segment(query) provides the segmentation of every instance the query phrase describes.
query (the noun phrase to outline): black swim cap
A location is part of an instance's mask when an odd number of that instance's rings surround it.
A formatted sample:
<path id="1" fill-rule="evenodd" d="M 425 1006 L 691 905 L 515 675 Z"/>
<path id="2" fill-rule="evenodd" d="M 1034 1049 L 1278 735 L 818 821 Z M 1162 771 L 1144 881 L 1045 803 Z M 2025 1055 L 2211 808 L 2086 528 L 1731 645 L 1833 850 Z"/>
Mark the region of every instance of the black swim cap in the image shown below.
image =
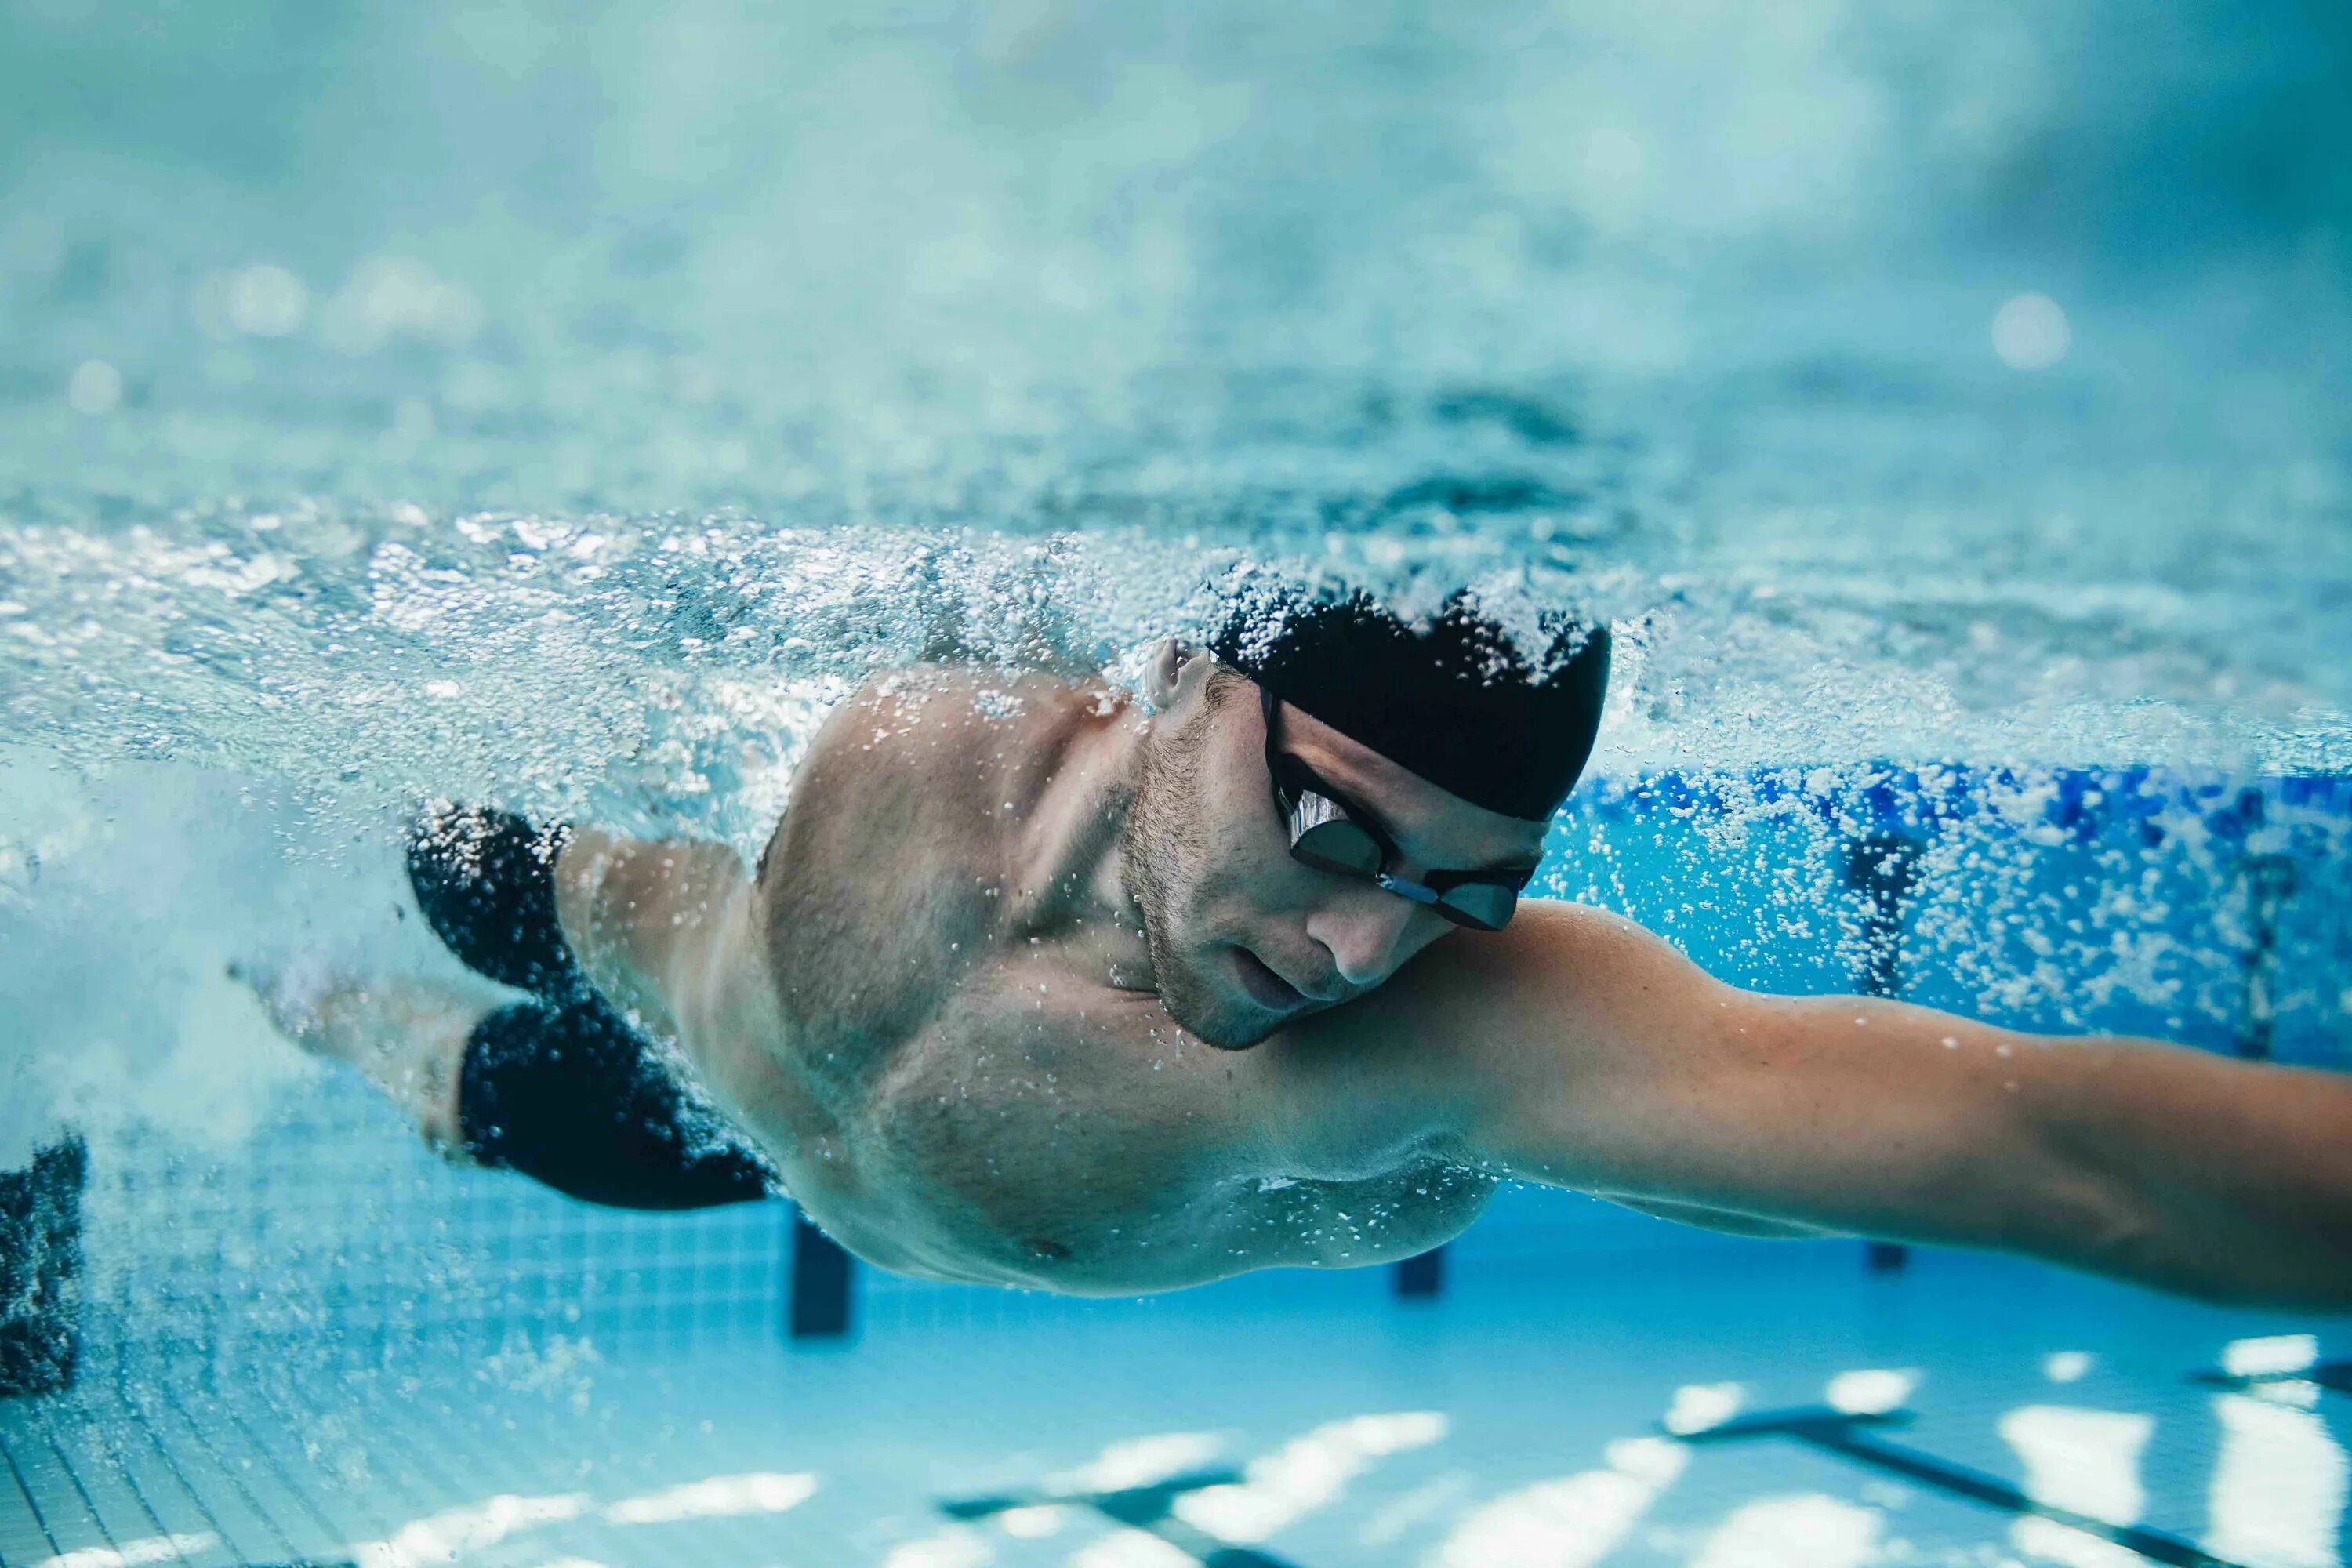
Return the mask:
<path id="1" fill-rule="evenodd" d="M 1538 616 L 1536 648 L 1526 648 L 1480 611 L 1471 594 L 1458 593 L 1427 621 L 1408 623 L 1360 591 L 1338 595 L 1243 575 L 1220 586 L 1220 614 L 1209 646 L 1214 655 L 1284 700 L 1446 791 L 1486 809 L 1527 820 L 1546 821 L 1571 790 L 1591 754 L 1600 720 L 1610 662 L 1608 632 L 1548 611 Z"/>

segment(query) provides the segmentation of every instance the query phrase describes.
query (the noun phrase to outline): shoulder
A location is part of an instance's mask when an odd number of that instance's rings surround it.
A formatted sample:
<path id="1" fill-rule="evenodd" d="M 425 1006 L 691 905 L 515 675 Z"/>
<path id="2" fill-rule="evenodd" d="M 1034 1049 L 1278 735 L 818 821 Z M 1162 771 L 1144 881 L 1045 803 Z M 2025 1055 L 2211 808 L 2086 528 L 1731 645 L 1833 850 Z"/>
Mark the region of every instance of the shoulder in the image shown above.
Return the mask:
<path id="1" fill-rule="evenodd" d="M 1118 701 L 1099 681 L 1081 683 L 1049 676 L 950 666 L 919 666 L 877 674 L 828 713 L 794 774 L 788 806 L 762 858 L 761 879 L 797 880 L 824 897 L 851 864 L 904 868 L 929 854 L 977 864 L 995 859 L 1079 728 L 1116 709 Z"/>
<path id="2" fill-rule="evenodd" d="M 1360 1003 L 1388 1034 L 1467 1046 L 1504 1025 L 1540 1025 L 1557 1037 L 1604 1020 L 1643 994 L 1660 1002 L 1719 987 L 1664 939 L 1621 915 L 1588 905 L 1553 900 L 1528 900 L 1507 929 L 1497 933 L 1454 932 L 1425 950 L 1387 984 Z"/>
<path id="3" fill-rule="evenodd" d="M 1044 737 L 1085 714 L 1107 714 L 1120 699 L 1099 678 L 1074 679 L 1043 672 L 976 666 L 922 664 L 876 673 L 828 715 L 811 752 L 848 745 L 863 749 L 963 738 L 969 742 Z"/>
<path id="4" fill-rule="evenodd" d="M 1079 682 L 1045 675 L 958 666 L 923 665 L 878 673 L 835 708 L 819 727 L 795 773 L 789 805 L 770 849 L 808 851 L 814 840 L 836 840 L 856 824 L 921 807 L 916 825 L 962 842 L 1002 829 L 1050 770 L 1073 731 L 1117 708 L 1118 700 L 1100 681 Z"/>
<path id="5" fill-rule="evenodd" d="M 1572 1091 L 1579 1082 L 1597 1088 L 1627 1052 L 1666 1043 L 1654 1033 L 1659 1022 L 1711 1006 L 1717 985 L 1660 938 L 1609 911 L 1567 902 L 1530 900 L 1503 933 L 1453 933 L 1424 952 L 1379 990 L 1283 1032 L 1265 1046 L 1292 1138 L 1323 1146 L 1414 1149 L 1443 1156 L 1469 1158 L 1496 1101 L 1532 1093 Z"/>
<path id="6" fill-rule="evenodd" d="M 1333 1012 L 1317 1015 L 1276 1037 L 1298 1061 L 1379 1060 L 1385 1052 L 1411 1053 L 1414 1059 L 1471 1046 L 1509 1015 L 1532 1006 L 1553 1026 L 1573 1026 L 1588 1009 L 1606 1006 L 1625 989 L 1679 983 L 1697 973 L 1665 942 L 1625 918 L 1589 906 L 1550 900 L 1529 900 L 1503 932 L 1452 932 L 1419 954 L 1381 988 Z"/>
<path id="7" fill-rule="evenodd" d="M 1104 696 L 1104 688 L 1048 676 L 950 666 L 920 666 L 878 674 L 829 713 L 795 774 L 787 809 L 761 860 L 755 892 L 780 1004 L 795 1023 L 831 1039 L 855 1035 L 866 1058 L 921 1028 L 963 986 L 1000 935 L 1007 917 L 1015 838 L 1037 786 L 1081 716 Z"/>

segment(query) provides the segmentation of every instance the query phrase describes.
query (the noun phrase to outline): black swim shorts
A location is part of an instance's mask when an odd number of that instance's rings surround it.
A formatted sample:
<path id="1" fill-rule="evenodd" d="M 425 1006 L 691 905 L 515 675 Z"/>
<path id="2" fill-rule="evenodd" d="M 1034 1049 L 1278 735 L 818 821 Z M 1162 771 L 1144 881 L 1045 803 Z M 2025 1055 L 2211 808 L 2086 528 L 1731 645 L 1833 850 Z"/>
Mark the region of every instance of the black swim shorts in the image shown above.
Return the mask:
<path id="1" fill-rule="evenodd" d="M 512 814 L 484 808 L 445 808 L 425 814 L 411 834 L 406 864 L 420 910 L 441 941 L 475 972 L 532 994 L 530 999 L 494 1012 L 476 1028 L 467 1046 L 460 1079 L 459 1120 L 466 1148 L 483 1165 L 517 1171 L 578 1199 L 613 1206 L 656 1210 L 691 1209 L 755 1200 L 770 1194 L 768 1171 L 756 1158 L 731 1144 L 660 1063 L 652 1047 L 591 984 L 569 950 L 557 921 L 552 870 L 568 829 L 536 830 Z"/>

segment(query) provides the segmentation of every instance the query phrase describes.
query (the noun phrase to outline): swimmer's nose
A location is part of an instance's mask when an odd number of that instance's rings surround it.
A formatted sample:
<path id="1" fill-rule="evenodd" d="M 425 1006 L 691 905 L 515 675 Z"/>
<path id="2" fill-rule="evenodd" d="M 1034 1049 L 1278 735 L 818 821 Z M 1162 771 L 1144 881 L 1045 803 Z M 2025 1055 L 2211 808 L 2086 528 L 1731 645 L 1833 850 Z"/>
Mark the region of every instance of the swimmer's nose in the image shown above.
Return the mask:
<path id="1" fill-rule="evenodd" d="M 1376 984 L 1389 976 L 1402 961 L 1401 943 L 1418 906 L 1365 882 L 1330 900 L 1310 914 L 1306 926 L 1307 935 L 1328 952 L 1339 975 L 1351 991 Z"/>

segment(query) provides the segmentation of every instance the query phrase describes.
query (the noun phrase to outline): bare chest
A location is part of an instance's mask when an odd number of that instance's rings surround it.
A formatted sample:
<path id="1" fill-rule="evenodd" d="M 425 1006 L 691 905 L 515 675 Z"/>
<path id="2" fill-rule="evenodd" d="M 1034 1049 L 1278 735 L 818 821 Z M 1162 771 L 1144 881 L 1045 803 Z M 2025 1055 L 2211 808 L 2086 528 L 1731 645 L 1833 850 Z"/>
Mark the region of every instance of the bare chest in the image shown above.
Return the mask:
<path id="1" fill-rule="evenodd" d="M 1265 1266 L 1370 1261 L 1419 1250 L 1467 1223 L 1485 1192 L 1395 1150 L 1302 1170 L 1285 1134 L 1300 1100 L 1274 1051 L 1221 1052 L 1181 1033 L 1150 992 L 1117 988 L 1121 942 L 1141 941 L 1071 868 L 1095 864 L 1092 852 L 1049 851 L 1053 765 L 1070 727 L 1039 697 L 1010 729 L 980 714 L 945 722 L 954 705 L 939 697 L 915 724 L 898 703 L 854 704 L 814 747 L 766 874 L 768 957 L 789 1038 L 774 1061 L 773 1127 L 764 1134 L 797 1197 L 844 1243 L 881 1267 L 936 1277 L 1089 1293 L 1129 1293 L 1189 1285 Z M 1081 827 L 1101 814 L 1067 813 Z"/>
<path id="2" fill-rule="evenodd" d="M 883 1266 L 940 1277 L 1090 1294 L 1121 1294 L 1179 1288 L 1265 1267 L 1365 1265 L 1416 1253 L 1456 1233 L 1483 1205 L 1490 1184 L 1402 1152 L 1339 1174 L 1296 1168 L 1267 1110 L 1282 1092 L 1274 1063 L 1212 1048 L 1178 1032 L 1152 999 L 1047 977 L 996 989 L 946 1010 L 937 1026 L 905 1046 L 840 1120 L 840 1141 L 807 1198 L 818 1218 Z"/>

